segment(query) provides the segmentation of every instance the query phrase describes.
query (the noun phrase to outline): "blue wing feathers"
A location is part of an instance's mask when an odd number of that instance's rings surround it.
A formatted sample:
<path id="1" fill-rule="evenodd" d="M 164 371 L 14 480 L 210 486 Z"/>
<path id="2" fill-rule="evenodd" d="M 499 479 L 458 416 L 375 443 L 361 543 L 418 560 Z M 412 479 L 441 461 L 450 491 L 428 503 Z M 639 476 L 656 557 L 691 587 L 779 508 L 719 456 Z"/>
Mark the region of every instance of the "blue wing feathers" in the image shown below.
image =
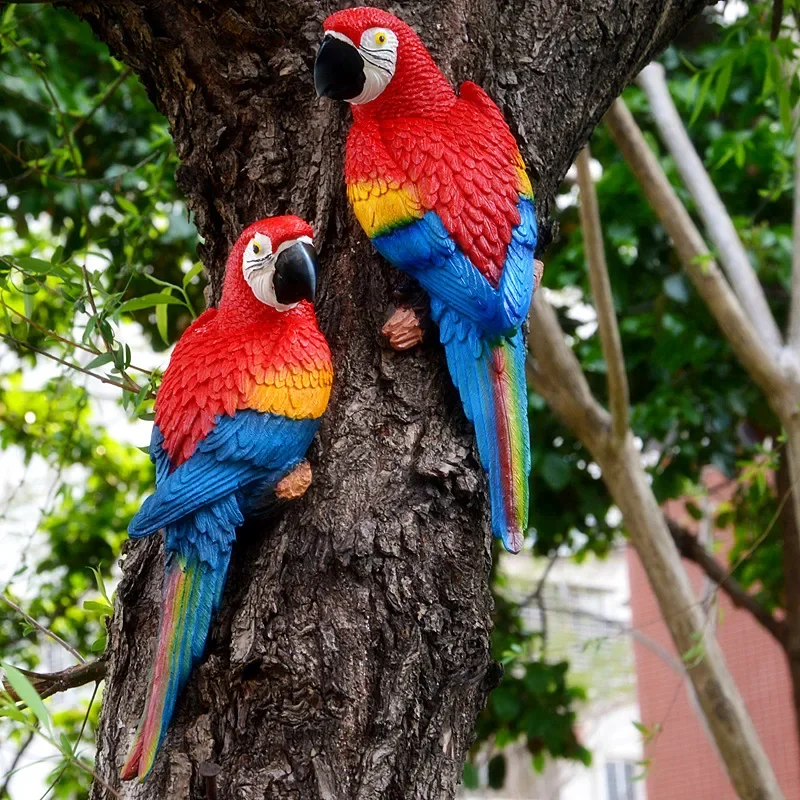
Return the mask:
<path id="1" fill-rule="evenodd" d="M 129 535 L 135 538 L 151 534 L 184 518 L 212 505 L 228 520 L 232 515 L 230 509 L 223 510 L 219 505 L 220 501 L 233 502 L 234 496 L 246 494 L 255 483 L 262 489 L 266 482 L 276 482 L 302 460 L 319 425 L 319 419 L 293 420 L 285 417 L 245 410 L 230 416 L 223 416 L 205 439 L 199 443 L 192 457 L 172 472 L 163 468 L 163 451 L 161 434 L 154 428 L 151 452 L 156 451 L 157 491 L 145 501 L 129 527 Z M 207 520 L 201 515 L 197 522 L 214 529 L 215 519 Z M 241 496 L 237 502 L 237 514 L 239 505 L 244 505 L 245 497 Z M 195 527 L 194 519 L 186 524 Z"/>
<path id="2" fill-rule="evenodd" d="M 521 197 L 518 206 L 521 221 L 513 228 L 499 286 L 494 288 L 455 243 L 437 214 L 430 210 L 420 220 L 373 239 L 375 247 L 391 263 L 415 277 L 428 292 L 432 299 L 437 298 L 468 321 L 491 333 L 510 332 L 524 323 L 530 305 L 534 276 L 534 256 L 537 234 L 533 202 Z M 439 321 L 432 305 L 434 320 Z"/>

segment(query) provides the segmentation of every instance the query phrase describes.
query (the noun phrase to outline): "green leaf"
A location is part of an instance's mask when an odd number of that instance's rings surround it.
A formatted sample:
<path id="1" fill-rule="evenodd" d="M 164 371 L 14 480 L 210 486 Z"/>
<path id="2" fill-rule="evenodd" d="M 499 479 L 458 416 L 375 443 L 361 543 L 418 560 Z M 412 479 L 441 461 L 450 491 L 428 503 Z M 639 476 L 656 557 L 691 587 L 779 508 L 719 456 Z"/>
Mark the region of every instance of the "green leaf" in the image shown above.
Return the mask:
<path id="1" fill-rule="evenodd" d="M 51 718 L 41 698 L 27 678 L 16 668 L 0 660 L 0 666 L 4 671 L 8 681 L 21 701 L 32 711 L 46 731 L 51 731 Z"/>
<path id="2" fill-rule="evenodd" d="M 781 85 L 779 92 L 779 110 L 781 123 L 787 135 L 791 135 L 792 129 L 792 110 L 789 90 L 786 85 Z"/>
<path id="3" fill-rule="evenodd" d="M 23 299 L 24 315 L 29 319 L 33 318 L 34 306 L 33 294 L 29 292 L 23 292 Z M 30 324 L 25 321 L 26 335 L 30 330 Z"/>
<path id="4" fill-rule="evenodd" d="M 83 602 L 83 608 L 90 611 L 96 611 L 106 615 L 111 615 L 113 612 L 113 607 L 109 604 L 91 600 Z"/>
<path id="5" fill-rule="evenodd" d="M 148 294 L 133 298 L 121 304 L 117 310 L 119 312 L 128 313 L 162 305 L 183 305 L 182 301 L 164 292 L 160 293 L 156 293 Z"/>
<path id="6" fill-rule="evenodd" d="M 30 273 L 45 274 L 49 272 L 53 265 L 49 262 L 37 258 L 25 256 L 17 256 L 13 260 L 20 269 Z"/>
<path id="7" fill-rule="evenodd" d="M 201 262 L 197 262 L 187 274 L 183 278 L 182 284 L 185 289 L 193 279 L 203 271 L 203 265 Z"/>
<path id="8" fill-rule="evenodd" d="M 501 686 L 490 695 L 490 701 L 495 712 L 500 720 L 504 722 L 508 722 L 514 719 L 518 714 L 520 710 L 520 706 L 518 698 L 513 694 L 511 690 Z"/>
<path id="9" fill-rule="evenodd" d="M 99 570 L 91 566 L 90 569 L 94 575 L 98 589 L 108 605 L 112 605 L 112 602 L 107 592 L 103 577 Z"/>
<path id="10" fill-rule="evenodd" d="M 127 213 L 137 219 L 140 215 L 139 210 L 135 204 L 123 196 L 119 194 L 116 198 L 118 205 Z"/>
<path id="11" fill-rule="evenodd" d="M 97 356 L 88 363 L 84 368 L 88 370 L 91 370 L 104 365 L 112 361 L 114 357 L 113 353 L 106 352 Z"/>
<path id="12" fill-rule="evenodd" d="M 465 788 L 471 790 L 479 788 L 480 783 L 478 770 L 476 766 L 468 761 L 464 765 L 462 779 Z"/>
<path id="13" fill-rule="evenodd" d="M 156 315 L 157 329 L 162 340 L 165 344 L 169 344 L 168 335 L 168 323 L 167 304 L 161 304 L 156 307 Z"/>
<path id="14" fill-rule="evenodd" d="M 719 71 L 719 75 L 717 79 L 715 97 L 715 108 L 717 113 L 719 113 L 724 103 L 731 80 L 733 68 L 733 61 L 731 58 Z"/>

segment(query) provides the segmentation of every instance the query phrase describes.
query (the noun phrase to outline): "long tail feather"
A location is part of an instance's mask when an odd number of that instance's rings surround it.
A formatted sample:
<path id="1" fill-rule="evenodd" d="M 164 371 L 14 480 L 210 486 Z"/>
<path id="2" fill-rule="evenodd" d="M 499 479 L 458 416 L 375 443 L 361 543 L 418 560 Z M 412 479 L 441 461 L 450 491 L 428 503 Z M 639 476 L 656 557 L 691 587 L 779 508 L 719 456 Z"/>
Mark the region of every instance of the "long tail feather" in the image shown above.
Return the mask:
<path id="1" fill-rule="evenodd" d="M 120 774 L 123 780 L 138 778 L 143 781 L 151 770 L 175 708 L 178 696 L 188 680 L 193 665 L 202 657 L 213 613 L 219 606 L 224 586 L 229 558 L 229 549 L 215 568 L 195 556 L 187 556 L 174 552 L 168 554 L 164 583 L 158 643 L 143 716 L 127 759 Z"/>
<path id="2" fill-rule="evenodd" d="M 528 523 L 529 486 L 528 481 L 531 465 L 525 370 L 525 351 L 522 332 L 518 331 L 512 336 L 486 340 L 476 328 L 460 320 L 456 321 L 450 311 L 449 318 L 440 320 L 440 334 L 445 347 L 449 369 L 460 394 L 466 415 L 474 423 L 478 448 L 483 467 L 488 473 L 493 532 L 511 553 L 521 550 Z"/>

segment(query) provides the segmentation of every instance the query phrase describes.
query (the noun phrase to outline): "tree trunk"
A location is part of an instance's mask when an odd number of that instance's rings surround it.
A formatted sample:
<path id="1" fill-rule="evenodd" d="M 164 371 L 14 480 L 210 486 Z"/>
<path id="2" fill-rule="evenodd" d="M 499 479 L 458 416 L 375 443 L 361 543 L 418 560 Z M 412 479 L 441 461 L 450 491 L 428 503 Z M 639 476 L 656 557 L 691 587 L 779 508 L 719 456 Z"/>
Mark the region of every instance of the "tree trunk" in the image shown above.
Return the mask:
<path id="1" fill-rule="evenodd" d="M 484 481 L 472 438 L 434 337 L 411 355 L 388 352 L 378 334 L 399 276 L 375 255 L 346 205 L 342 179 L 344 110 L 315 96 L 310 71 L 328 4 L 287 0 L 227 2 L 118 0 L 77 0 L 72 4 L 120 59 L 134 68 L 170 124 L 182 165 L 177 177 L 204 241 L 200 251 L 211 281 L 211 300 L 217 300 L 227 251 L 246 222 L 290 209 L 313 222 L 323 267 L 317 310 L 334 354 L 337 384 L 312 459 L 315 480 L 309 493 L 272 524 L 242 531 L 234 555 L 222 611 L 213 625 L 206 660 L 193 674 L 151 778 L 135 795 L 140 798 L 452 798 L 478 713 L 500 673 L 490 660 L 491 601 L 488 584 L 491 543 Z M 520 139 L 534 179 L 543 243 L 549 241 L 548 212 L 563 175 L 598 120 L 627 82 L 705 4 L 699 0 L 550 0 L 495 2 L 488 0 L 407 0 L 392 8 L 418 29 L 442 68 L 455 82 L 474 78 L 499 100 Z M 160 541 L 130 545 L 110 635 L 110 658 L 98 744 L 97 772 L 118 788 L 117 775 L 142 708 L 156 627 L 162 568 Z M 207 794 L 205 780 L 216 783 L 216 795 Z M 93 798 L 109 795 L 95 784 Z"/>

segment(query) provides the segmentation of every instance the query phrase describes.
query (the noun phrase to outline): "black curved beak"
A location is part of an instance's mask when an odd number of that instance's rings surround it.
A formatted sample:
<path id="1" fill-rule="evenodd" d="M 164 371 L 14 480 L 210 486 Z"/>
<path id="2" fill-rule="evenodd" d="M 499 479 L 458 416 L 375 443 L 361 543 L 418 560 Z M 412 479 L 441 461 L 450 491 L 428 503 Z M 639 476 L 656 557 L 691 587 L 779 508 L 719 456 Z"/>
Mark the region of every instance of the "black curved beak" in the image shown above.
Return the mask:
<path id="1" fill-rule="evenodd" d="M 317 261 L 316 251 L 313 246 L 305 242 L 298 241 L 281 252 L 277 257 L 273 282 L 276 300 L 283 305 L 291 305 L 304 299 L 313 302 L 315 296 Z"/>
<path id="2" fill-rule="evenodd" d="M 326 36 L 318 50 L 314 67 L 314 79 L 317 96 L 325 96 L 335 100 L 349 100 L 358 96 L 363 89 L 365 81 L 364 62 L 359 52 L 353 45 L 336 38 Z"/>

